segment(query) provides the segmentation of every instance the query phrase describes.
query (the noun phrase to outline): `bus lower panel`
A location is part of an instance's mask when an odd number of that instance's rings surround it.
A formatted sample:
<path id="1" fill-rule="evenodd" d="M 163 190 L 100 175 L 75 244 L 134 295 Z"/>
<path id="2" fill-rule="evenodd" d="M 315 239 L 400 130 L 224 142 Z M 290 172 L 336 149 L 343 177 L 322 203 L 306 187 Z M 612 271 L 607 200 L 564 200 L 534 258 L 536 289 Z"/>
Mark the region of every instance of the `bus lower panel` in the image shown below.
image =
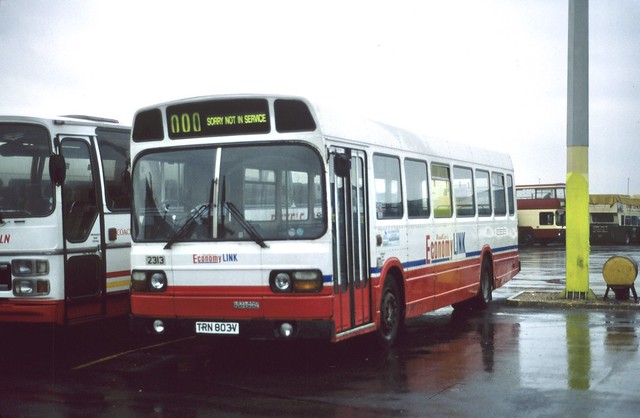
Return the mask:
<path id="1" fill-rule="evenodd" d="M 120 292 L 112 294 L 108 294 L 107 300 L 106 311 L 106 316 L 109 317 L 119 316 L 123 316 L 127 315 L 130 311 L 130 297 L 128 292 Z"/>
<path id="2" fill-rule="evenodd" d="M 0 300 L 0 322 L 5 323 L 39 323 L 60 324 L 64 323 L 64 301 L 55 301 L 37 302 L 23 301 L 11 299 L 12 300 Z"/>
<path id="3" fill-rule="evenodd" d="M 324 320 L 269 320 L 263 319 L 250 320 L 208 319 L 204 320 L 192 319 L 160 318 L 149 318 L 130 315 L 130 328 L 135 333 L 156 333 L 153 328 L 154 321 L 159 320 L 163 321 L 165 330 L 162 334 L 195 335 L 218 337 L 269 340 L 282 340 L 315 339 L 331 340 L 336 332 L 332 321 Z M 239 328 L 239 334 L 204 334 L 196 333 L 196 322 L 219 323 L 235 323 Z M 293 328 L 291 335 L 285 336 L 280 331 L 280 326 L 284 323 L 292 324 Z"/>
<path id="4" fill-rule="evenodd" d="M 521 227 L 518 231 L 519 237 L 519 243 L 526 244 L 541 243 L 564 242 L 566 238 L 566 230 L 561 228 L 556 228 L 534 229 L 530 227 L 525 228 Z"/>
<path id="5" fill-rule="evenodd" d="M 593 244 L 626 244 L 634 242 L 639 242 L 640 238 L 640 234 L 638 234 L 637 227 L 629 226 L 624 226 L 604 224 L 590 224 L 590 242 Z"/>

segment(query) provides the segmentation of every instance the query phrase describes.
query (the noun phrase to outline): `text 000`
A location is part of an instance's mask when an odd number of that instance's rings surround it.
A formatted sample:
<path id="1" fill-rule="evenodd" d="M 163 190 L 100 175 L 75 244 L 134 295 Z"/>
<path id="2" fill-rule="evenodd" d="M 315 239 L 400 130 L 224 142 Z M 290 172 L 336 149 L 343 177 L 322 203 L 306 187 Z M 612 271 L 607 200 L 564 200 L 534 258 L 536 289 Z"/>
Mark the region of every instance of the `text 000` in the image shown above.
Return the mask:
<path id="1" fill-rule="evenodd" d="M 195 322 L 195 329 L 196 333 L 215 334 L 239 334 L 239 324 L 234 322 Z"/>

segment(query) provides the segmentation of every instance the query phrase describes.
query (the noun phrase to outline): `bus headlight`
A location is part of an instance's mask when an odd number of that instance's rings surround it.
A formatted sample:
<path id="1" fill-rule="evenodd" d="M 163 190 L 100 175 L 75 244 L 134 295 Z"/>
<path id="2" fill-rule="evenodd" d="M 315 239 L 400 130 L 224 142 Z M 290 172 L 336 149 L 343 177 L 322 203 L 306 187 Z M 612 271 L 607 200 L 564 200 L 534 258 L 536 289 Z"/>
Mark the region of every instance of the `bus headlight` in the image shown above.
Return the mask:
<path id="1" fill-rule="evenodd" d="M 149 290 L 154 291 L 162 291 L 166 290 L 167 284 L 167 280 L 164 272 L 154 272 L 151 276 L 149 280 Z"/>
<path id="2" fill-rule="evenodd" d="M 13 275 L 17 277 L 34 276 L 41 276 L 49 274 L 49 264 L 47 260 L 33 259 L 15 259 L 11 261 L 12 267 L 12 271 Z"/>
<path id="3" fill-rule="evenodd" d="M 146 291 L 161 292 L 166 290 L 167 286 L 167 281 L 166 274 L 162 271 L 147 271 L 133 270 L 131 276 L 131 291 Z"/>
<path id="4" fill-rule="evenodd" d="M 14 295 L 19 296 L 38 296 L 45 295 L 49 294 L 50 290 L 49 280 L 39 279 L 25 279 L 22 278 L 18 279 L 13 279 L 13 291 Z"/>
<path id="5" fill-rule="evenodd" d="M 279 272 L 274 276 L 271 287 L 276 292 L 291 292 L 291 277 L 288 273 L 284 272 Z"/>
<path id="6" fill-rule="evenodd" d="M 318 270 L 296 270 L 292 271 L 272 271 L 270 275 L 270 286 L 272 291 L 277 293 L 300 292 L 320 292 L 323 286 L 323 280 L 321 272 Z"/>

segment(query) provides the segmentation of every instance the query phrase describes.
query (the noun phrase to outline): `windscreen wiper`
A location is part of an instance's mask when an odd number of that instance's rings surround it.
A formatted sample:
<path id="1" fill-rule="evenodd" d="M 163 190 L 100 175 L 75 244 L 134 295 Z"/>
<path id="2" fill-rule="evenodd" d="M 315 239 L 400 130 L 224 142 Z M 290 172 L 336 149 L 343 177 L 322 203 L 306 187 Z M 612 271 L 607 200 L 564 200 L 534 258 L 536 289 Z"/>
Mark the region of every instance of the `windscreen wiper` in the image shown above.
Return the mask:
<path id="1" fill-rule="evenodd" d="M 268 246 L 255 228 L 246 219 L 239 209 L 231 202 L 223 201 L 224 207 L 228 209 L 254 241 L 262 248 L 268 248 Z"/>
<path id="2" fill-rule="evenodd" d="M 221 203 L 223 207 L 229 210 L 232 214 L 238 221 L 243 228 L 258 245 L 262 248 L 268 248 L 268 246 L 264 240 L 258 232 L 246 219 L 239 209 L 231 202 L 226 202 L 226 177 L 222 176 L 221 193 Z M 222 221 L 224 222 L 224 216 L 222 216 Z"/>
<path id="3" fill-rule="evenodd" d="M 210 208 L 210 204 L 203 204 L 195 210 L 193 212 L 182 226 L 176 233 L 167 243 L 164 247 L 165 250 L 171 248 L 173 244 L 184 238 L 189 235 L 196 221 L 204 215 Z"/>

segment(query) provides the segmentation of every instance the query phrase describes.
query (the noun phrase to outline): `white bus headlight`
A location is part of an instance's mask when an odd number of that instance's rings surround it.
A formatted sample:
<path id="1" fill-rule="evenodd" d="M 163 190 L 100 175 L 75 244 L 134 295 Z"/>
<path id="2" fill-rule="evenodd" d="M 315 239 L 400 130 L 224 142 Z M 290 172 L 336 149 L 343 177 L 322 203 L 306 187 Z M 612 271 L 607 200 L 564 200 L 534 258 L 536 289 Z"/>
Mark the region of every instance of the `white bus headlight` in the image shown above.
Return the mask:
<path id="1" fill-rule="evenodd" d="M 162 271 L 147 271 L 133 270 L 131 276 L 131 290 L 133 291 L 148 292 L 146 291 L 160 292 L 165 291 L 167 287 L 167 281 L 166 274 Z"/>
<path id="2" fill-rule="evenodd" d="M 288 273 L 284 272 L 278 272 L 273 278 L 272 289 L 277 292 L 291 292 L 291 277 Z"/>
<path id="3" fill-rule="evenodd" d="M 14 295 L 19 296 L 36 296 L 45 295 L 49 294 L 50 290 L 49 280 L 39 279 L 14 279 L 13 284 L 13 291 Z"/>
<path id="4" fill-rule="evenodd" d="M 12 272 L 14 276 L 18 277 L 22 277 L 38 275 L 40 276 L 45 275 L 49 273 L 49 264 L 47 260 L 33 259 L 13 259 L 12 262 Z"/>
<path id="5" fill-rule="evenodd" d="M 149 283 L 149 290 L 156 291 L 164 291 L 167 286 L 167 280 L 165 274 L 162 272 L 155 272 L 150 276 Z"/>

